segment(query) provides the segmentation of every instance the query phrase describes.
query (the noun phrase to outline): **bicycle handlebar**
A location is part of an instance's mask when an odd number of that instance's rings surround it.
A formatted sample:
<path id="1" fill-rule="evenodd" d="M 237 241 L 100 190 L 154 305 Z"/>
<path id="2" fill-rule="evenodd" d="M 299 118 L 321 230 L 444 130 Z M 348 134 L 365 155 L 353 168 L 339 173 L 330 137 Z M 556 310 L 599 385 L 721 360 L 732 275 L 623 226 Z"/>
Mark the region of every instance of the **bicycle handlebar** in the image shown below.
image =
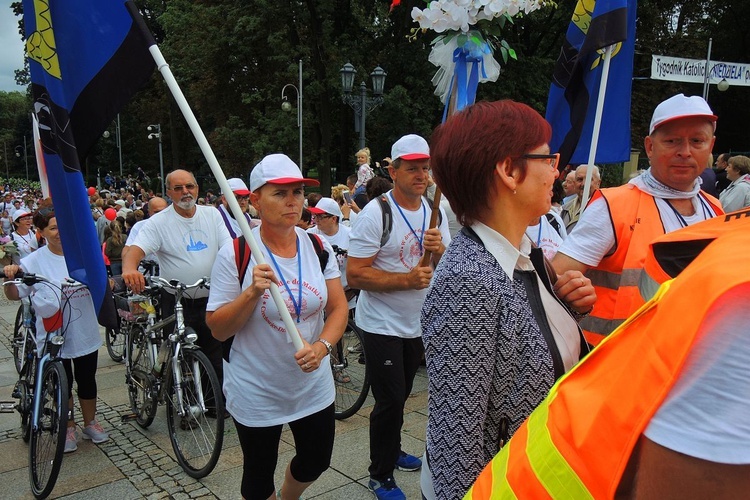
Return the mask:
<path id="1" fill-rule="evenodd" d="M 184 291 L 196 288 L 209 287 L 209 278 L 205 277 L 201 278 L 191 285 L 187 285 L 176 279 L 167 280 L 158 276 L 149 276 L 146 280 L 149 287 L 160 288 L 165 287 L 174 290 L 180 290 Z"/>
<path id="2" fill-rule="evenodd" d="M 43 282 L 48 283 L 54 286 L 59 287 L 66 284 L 76 286 L 86 286 L 85 284 L 72 279 L 73 278 L 67 278 L 62 282 L 59 283 L 39 274 L 23 272 L 23 270 L 19 269 L 11 280 L 3 282 L 3 285 L 14 284 L 14 285 L 23 284 L 29 286 Z M 5 273 L 0 269 L 0 278 L 6 278 Z"/>

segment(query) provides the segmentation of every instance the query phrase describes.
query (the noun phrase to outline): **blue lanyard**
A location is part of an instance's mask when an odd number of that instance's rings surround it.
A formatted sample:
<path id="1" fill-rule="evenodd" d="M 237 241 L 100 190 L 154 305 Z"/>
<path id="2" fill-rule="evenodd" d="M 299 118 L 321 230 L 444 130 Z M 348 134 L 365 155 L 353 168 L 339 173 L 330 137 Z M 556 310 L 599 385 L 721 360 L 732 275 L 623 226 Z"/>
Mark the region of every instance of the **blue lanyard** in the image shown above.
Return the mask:
<path id="1" fill-rule="evenodd" d="M 406 223 L 411 232 L 419 243 L 420 247 L 420 255 L 424 253 L 423 248 L 423 240 L 425 231 L 426 219 L 426 210 L 423 202 L 420 200 L 423 213 L 423 217 L 421 238 L 417 236 L 415 231 L 406 217 L 403 211 L 393 196 L 392 190 L 390 196 L 393 202 L 396 206 L 401 216 Z"/>
<path id="2" fill-rule="evenodd" d="M 297 318 L 297 323 L 300 323 L 302 296 L 302 282 L 301 259 L 299 238 L 297 237 L 296 242 L 297 258 L 299 279 L 298 282 L 298 298 L 296 301 L 284 276 L 273 254 L 267 245 L 263 243 L 272 261 L 281 281 L 282 281 L 293 304 Z"/>

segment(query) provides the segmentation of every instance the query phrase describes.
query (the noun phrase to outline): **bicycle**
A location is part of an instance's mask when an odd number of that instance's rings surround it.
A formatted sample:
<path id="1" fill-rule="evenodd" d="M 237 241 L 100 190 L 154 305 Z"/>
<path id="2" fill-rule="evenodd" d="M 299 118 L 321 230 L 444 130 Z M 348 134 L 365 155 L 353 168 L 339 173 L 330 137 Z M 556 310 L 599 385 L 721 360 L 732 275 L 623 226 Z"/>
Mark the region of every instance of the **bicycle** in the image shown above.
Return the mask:
<path id="1" fill-rule="evenodd" d="M 348 418 L 355 414 L 363 405 L 369 392 L 370 385 L 368 372 L 366 368 L 363 333 L 356 325 L 354 319 L 354 310 L 351 310 L 346 329 L 340 341 L 335 345 L 330 357 L 330 361 L 335 387 L 335 419 L 340 420 Z M 347 257 L 347 251 L 334 245 L 333 249 L 338 259 Z M 346 288 L 347 303 L 358 294 L 357 290 Z"/>
<path id="2" fill-rule="evenodd" d="M 105 334 L 105 342 L 108 353 L 111 359 L 116 362 L 122 362 L 124 358 L 125 348 L 125 344 L 128 337 L 129 323 L 133 320 L 128 316 L 127 290 L 119 276 L 111 278 L 111 286 L 118 314 L 118 327 L 115 329 L 107 328 Z M 149 260 L 143 260 L 140 264 L 140 268 L 145 275 L 158 275 L 159 266 L 155 261 Z"/>
<path id="3" fill-rule="evenodd" d="M 69 414 L 69 396 L 67 376 L 59 354 L 64 342 L 65 329 L 48 332 L 41 352 L 37 356 L 35 343 L 26 350 L 27 355 L 34 352 L 34 359 L 28 359 L 13 392 L 13 397 L 19 401 L 11 406 L 7 404 L 2 405 L 2 412 L 17 410 L 20 415 L 23 441 L 29 441 L 29 468 L 31 488 L 35 498 L 46 498 L 54 488 L 62 462 Z M 67 304 L 64 298 L 85 285 L 72 280 L 67 280 L 59 285 L 42 275 L 19 272 L 13 279 L 4 283 L 31 286 L 41 283 L 58 288 L 61 293 L 61 311 Z M 4 276 L 0 271 L 0 278 Z"/>
<path id="4" fill-rule="evenodd" d="M 217 463 L 223 442 L 224 422 L 224 403 L 222 389 L 215 371 L 208 358 L 195 343 L 198 334 L 185 324 L 181 299 L 186 291 L 207 285 L 207 279 L 203 278 L 191 285 L 152 276 L 146 278 L 148 285 L 142 294 L 129 297 L 131 311 L 143 321 L 133 321 L 129 329 L 125 352 L 126 362 L 126 381 L 133 418 L 143 428 L 150 426 L 155 417 L 158 403 L 166 403 L 167 421 L 170 440 L 178 462 L 189 476 L 199 479 L 210 473 Z M 175 291 L 175 313 L 158 321 L 154 302 L 163 287 Z M 163 335 L 164 329 L 174 321 L 174 330 L 168 335 Z"/>

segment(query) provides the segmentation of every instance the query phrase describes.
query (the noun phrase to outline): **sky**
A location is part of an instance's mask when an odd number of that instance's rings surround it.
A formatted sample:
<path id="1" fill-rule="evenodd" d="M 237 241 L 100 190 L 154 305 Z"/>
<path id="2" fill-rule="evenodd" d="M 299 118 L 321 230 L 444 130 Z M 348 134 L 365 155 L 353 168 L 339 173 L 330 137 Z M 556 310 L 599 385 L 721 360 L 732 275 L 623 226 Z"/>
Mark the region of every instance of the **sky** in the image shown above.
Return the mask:
<path id="1" fill-rule="evenodd" d="M 24 56 L 23 47 L 23 43 L 18 33 L 18 23 L 19 18 L 15 16 L 10 8 L 10 0 L 0 0 L 0 91 L 18 91 L 25 92 L 27 87 L 22 87 L 15 84 L 14 70 L 23 69 L 23 60 Z"/>

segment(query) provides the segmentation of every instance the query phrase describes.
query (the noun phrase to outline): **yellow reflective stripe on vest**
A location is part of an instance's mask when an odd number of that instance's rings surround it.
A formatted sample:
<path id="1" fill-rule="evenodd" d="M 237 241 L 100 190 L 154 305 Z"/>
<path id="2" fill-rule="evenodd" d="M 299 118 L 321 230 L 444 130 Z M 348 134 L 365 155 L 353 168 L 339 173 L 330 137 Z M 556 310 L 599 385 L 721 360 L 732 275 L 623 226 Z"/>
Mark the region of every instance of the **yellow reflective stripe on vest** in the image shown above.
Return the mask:
<path id="1" fill-rule="evenodd" d="M 594 499 L 584 484 L 567 462 L 564 457 L 555 446 L 547 426 L 549 414 L 549 405 L 554 398 L 549 398 L 533 412 L 528 421 L 528 441 L 526 451 L 529 462 L 538 480 L 554 499 L 568 498 L 575 499 Z"/>
<path id="2" fill-rule="evenodd" d="M 507 480 L 506 476 L 509 456 L 509 450 L 507 444 L 490 463 L 492 475 L 492 485 L 491 492 L 489 497 L 482 497 L 483 499 L 492 500 L 518 500 L 516 496 Z M 474 500 L 474 486 L 472 486 L 462 500 Z"/>

